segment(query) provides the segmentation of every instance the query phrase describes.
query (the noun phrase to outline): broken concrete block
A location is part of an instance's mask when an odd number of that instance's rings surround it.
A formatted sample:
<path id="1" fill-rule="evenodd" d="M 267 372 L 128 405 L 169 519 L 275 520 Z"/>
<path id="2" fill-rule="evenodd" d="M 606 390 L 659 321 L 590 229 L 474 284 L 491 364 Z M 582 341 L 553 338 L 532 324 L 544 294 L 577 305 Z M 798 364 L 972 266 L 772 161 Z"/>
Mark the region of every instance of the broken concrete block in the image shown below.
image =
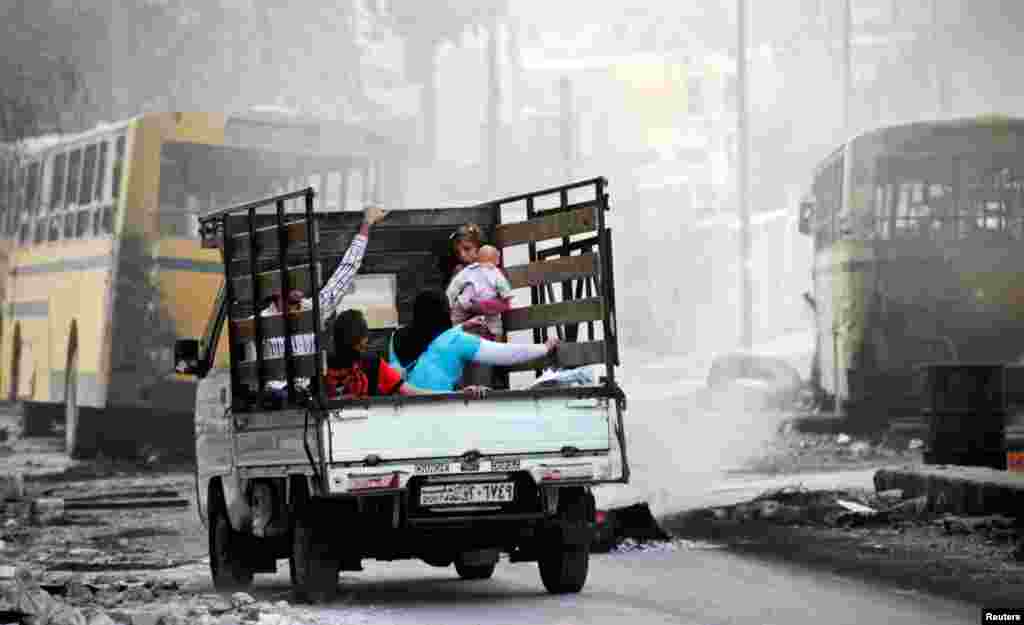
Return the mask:
<path id="1" fill-rule="evenodd" d="M 863 457 L 869 455 L 872 450 L 871 444 L 864 441 L 857 441 L 850 445 L 849 450 L 854 456 Z"/>
<path id="2" fill-rule="evenodd" d="M 25 494 L 25 488 L 23 476 L 20 472 L 16 472 L 9 475 L 0 475 L 0 501 L 7 500 L 16 500 L 24 498 Z"/>
<path id="3" fill-rule="evenodd" d="M 903 499 L 903 491 L 900 489 L 889 489 L 877 493 L 876 497 L 881 500 L 896 503 Z"/>
<path id="4" fill-rule="evenodd" d="M 255 603 L 255 599 L 249 594 L 242 592 L 237 592 L 231 595 L 231 602 L 234 608 L 240 608 Z"/>
<path id="5" fill-rule="evenodd" d="M 877 513 L 875 509 L 857 502 L 844 500 L 836 498 L 835 503 L 846 510 L 846 511 L 861 515 L 871 516 Z"/>
<path id="6" fill-rule="evenodd" d="M 61 498 L 39 498 L 32 501 L 31 514 L 31 518 L 34 523 L 42 525 L 51 523 L 61 520 L 64 516 L 64 500 Z"/>
<path id="7" fill-rule="evenodd" d="M 781 507 L 781 505 L 778 501 L 770 500 L 767 500 L 759 502 L 757 510 L 757 517 L 762 519 L 771 520 L 778 518 Z"/>
<path id="8" fill-rule="evenodd" d="M 57 602 L 49 613 L 45 622 L 49 625 L 87 625 L 87 620 L 83 613 L 77 608 L 63 603 Z"/>
<path id="9" fill-rule="evenodd" d="M 115 621 L 108 615 L 105 612 L 97 610 L 91 610 L 86 612 L 85 611 L 86 621 L 86 625 L 117 625 Z"/>
<path id="10" fill-rule="evenodd" d="M 928 500 L 927 496 L 920 496 L 902 502 L 886 510 L 885 513 L 889 518 L 900 519 L 906 519 L 919 518 L 928 512 Z"/>

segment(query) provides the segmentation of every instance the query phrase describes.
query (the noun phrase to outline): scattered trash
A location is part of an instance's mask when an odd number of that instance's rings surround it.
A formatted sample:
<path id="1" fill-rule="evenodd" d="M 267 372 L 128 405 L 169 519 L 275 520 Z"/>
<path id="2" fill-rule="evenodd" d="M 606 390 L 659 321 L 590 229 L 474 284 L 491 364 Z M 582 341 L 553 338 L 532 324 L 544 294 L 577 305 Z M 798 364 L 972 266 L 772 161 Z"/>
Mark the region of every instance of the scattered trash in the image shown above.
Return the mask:
<path id="1" fill-rule="evenodd" d="M 25 494 L 25 488 L 23 475 L 18 471 L 9 475 L 0 476 L 0 501 L 7 500 L 16 500 L 24 498 Z"/>
<path id="2" fill-rule="evenodd" d="M 858 456 L 865 456 L 873 450 L 871 444 L 864 441 L 858 441 L 853 443 L 849 446 L 849 450 L 853 455 Z"/>
<path id="3" fill-rule="evenodd" d="M 682 550 L 695 550 L 718 549 L 722 547 L 711 543 L 676 538 L 671 540 L 648 542 L 640 542 L 629 539 L 623 540 L 613 551 L 614 553 L 661 552 L 670 552 Z"/>
<path id="4" fill-rule="evenodd" d="M 60 498 L 41 498 L 33 501 L 31 509 L 31 516 L 33 523 L 41 525 L 51 524 L 64 518 L 64 500 Z"/>
<path id="5" fill-rule="evenodd" d="M 923 440 L 916 438 L 914 438 L 909 441 L 908 445 L 908 449 L 913 450 L 921 449 L 924 445 Z"/>
<path id="6" fill-rule="evenodd" d="M 857 513 L 855 514 L 872 515 L 877 514 L 876 510 L 868 506 L 856 502 L 839 499 L 836 499 L 836 503 L 850 512 Z"/>
<path id="7" fill-rule="evenodd" d="M 852 440 L 850 436 L 844 433 L 840 433 L 836 438 L 836 443 L 840 445 L 845 445 L 849 444 Z"/>

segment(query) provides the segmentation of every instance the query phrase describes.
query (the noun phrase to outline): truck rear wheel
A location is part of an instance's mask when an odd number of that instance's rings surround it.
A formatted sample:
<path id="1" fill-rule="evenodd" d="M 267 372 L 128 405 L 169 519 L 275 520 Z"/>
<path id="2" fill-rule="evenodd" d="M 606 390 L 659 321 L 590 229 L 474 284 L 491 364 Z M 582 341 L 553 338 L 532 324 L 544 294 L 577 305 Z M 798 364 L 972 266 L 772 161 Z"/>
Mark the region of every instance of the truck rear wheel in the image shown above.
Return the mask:
<path id="1" fill-rule="evenodd" d="M 455 568 L 461 579 L 468 580 L 479 580 L 488 579 L 492 577 L 497 564 L 470 565 L 462 563 L 456 559 Z"/>
<path id="2" fill-rule="evenodd" d="M 241 589 L 249 586 L 253 582 L 254 570 L 244 559 L 244 536 L 232 528 L 223 502 L 220 497 L 211 498 L 208 541 L 211 574 L 215 588 L 220 591 Z"/>
<path id="3" fill-rule="evenodd" d="M 589 568 L 590 540 L 585 540 L 580 544 L 565 541 L 565 532 L 559 531 L 556 538 L 547 545 L 538 558 L 538 564 L 542 581 L 549 593 L 556 594 L 576 593 L 581 591 L 585 584 Z M 585 529 L 588 525 L 590 508 L 587 495 L 582 489 L 566 490 L 560 494 L 559 511 L 559 522 L 565 526 Z"/>
<path id="4" fill-rule="evenodd" d="M 296 511 L 292 534 L 291 572 L 294 591 L 298 599 L 312 603 L 321 603 L 330 601 L 336 596 L 340 561 L 330 552 L 330 533 L 323 523 L 324 513 L 316 503 L 309 503 Z"/>

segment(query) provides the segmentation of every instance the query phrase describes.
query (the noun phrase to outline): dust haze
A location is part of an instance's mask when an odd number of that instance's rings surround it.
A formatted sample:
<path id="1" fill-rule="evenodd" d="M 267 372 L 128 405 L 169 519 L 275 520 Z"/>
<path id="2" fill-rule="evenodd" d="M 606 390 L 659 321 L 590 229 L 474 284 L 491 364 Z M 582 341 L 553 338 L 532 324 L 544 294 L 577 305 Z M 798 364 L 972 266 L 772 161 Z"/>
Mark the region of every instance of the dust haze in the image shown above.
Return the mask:
<path id="1" fill-rule="evenodd" d="M 377 200 L 399 209 L 465 204 L 595 176 L 609 178 L 623 383 L 631 398 L 627 419 L 635 487 L 678 504 L 690 490 L 755 453 L 776 429 L 778 416 L 701 411 L 692 402 L 715 355 L 739 349 L 741 306 L 737 178 L 738 157 L 737 2 L 729 0 L 624 1 L 536 0 L 421 2 L 417 0 L 313 0 L 302 5 L 244 0 L 139 0 L 88 9 L 62 0 L 18 0 L 0 11 L 11 37 L 2 38 L 5 84 L 31 85 L 16 106 L 4 104 L 4 138 L 30 133 L 75 131 L 149 111 L 266 111 L 343 120 L 368 127 L 409 150 L 402 193 L 385 183 Z M 785 357 L 806 379 L 814 346 L 814 323 L 802 294 L 812 291 L 812 243 L 797 231 L 797 206 L 809 190 L 815 164 L 851 136 L 884 123 L 997 113 L 1020 114 L 1024 98 L 1016 72 L 1022 11 L 1019 0 L 749 0 L 746 41 L 753 337 L 754 351 Z M 47 87 L 24 76 L 63 77 Z"/>

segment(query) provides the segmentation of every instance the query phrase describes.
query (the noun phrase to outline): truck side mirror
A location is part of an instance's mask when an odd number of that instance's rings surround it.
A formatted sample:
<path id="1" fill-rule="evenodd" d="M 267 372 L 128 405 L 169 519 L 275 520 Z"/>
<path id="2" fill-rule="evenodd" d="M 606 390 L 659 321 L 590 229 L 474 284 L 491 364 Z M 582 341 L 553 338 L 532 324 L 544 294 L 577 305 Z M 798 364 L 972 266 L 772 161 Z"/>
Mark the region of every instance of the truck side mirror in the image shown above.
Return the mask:
<path id="1" fill-rule="evenodd" d="M 799 232 L 802 234 L 807 235 L 811 234 L 811 224 L 815 210 L 815 202 L 812 200 L 805 200 L 800 203 L 799 208 Z"/>
<path id="2" fill-rule="evenodd" d="M 175 371 L 182 374 L 195 375 L 200 374 L 199 355 L 199 341 L 196 339 L 180 339 L 175 342 L 174 353 Z"/>

